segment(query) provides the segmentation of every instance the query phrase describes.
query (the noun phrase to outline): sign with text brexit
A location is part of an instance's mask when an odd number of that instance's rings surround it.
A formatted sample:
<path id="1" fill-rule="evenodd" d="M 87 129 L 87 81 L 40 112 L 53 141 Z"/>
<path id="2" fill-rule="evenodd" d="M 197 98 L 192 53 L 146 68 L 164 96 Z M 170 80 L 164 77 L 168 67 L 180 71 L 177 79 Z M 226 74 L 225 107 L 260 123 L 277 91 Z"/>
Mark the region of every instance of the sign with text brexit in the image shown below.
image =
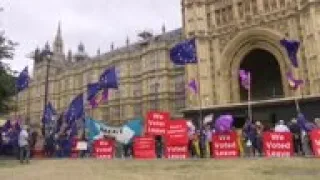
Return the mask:
<path id="1" fill-rule="evenodd" d="M 170 114 L 169 112 L 165 112 L 149 111 L 147 114 L 145 127 L 145 131 L 147 135 L 165 135 L 166 131 L 166 124 L 170 119 Z"/>
<path id="2" fill-rule="evenodd" d="M 267 132 L 263 133 L 263 147 L 264 153 L 266 157 L 289 157 L 293 156 L 294 151 L 293 150 L 293 142 L 292 133 L 288 132 L 281 133 L 273 132 Z"/>

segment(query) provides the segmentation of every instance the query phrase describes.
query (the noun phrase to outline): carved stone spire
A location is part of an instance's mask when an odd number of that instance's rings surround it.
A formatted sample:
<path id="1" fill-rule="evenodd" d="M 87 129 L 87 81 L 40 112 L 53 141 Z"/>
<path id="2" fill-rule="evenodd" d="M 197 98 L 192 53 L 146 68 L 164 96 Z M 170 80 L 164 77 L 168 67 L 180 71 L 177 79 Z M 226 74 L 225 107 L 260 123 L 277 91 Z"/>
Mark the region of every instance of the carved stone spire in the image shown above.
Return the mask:
<path id="1" fill-rule="evenodd" d="M 128 47 L 130 43 L 129 36 L 127 36 L 126 43 L 126 44 Z"/>
<path id="2" fill-rule="evenodd" d="M 166 32 L 166 28 L 164 23 L 162 26 L 162 33 L 164 34 Z"/>
<path id="3" fill-rule="evenodd" d="M 73 58 L 72 51 L 70 48 L 68 51 L 67 60 L 68 62 L 72 62 Z"/>
<path id="4" fill-rule="evenodd" d="M 44 50 L 50 51 L 50 46 L 48 41 L 45 43 Z"/>
<path id="5" fill-rule="evenodd" d="M 62 55 L 64 54 L 64 49 L 63 51 L 64 46 L 63 39 L 62 40 L 61 26 L 61 22 L 59 22 L 56 35 L 55 38 L 53 46 L 53 52 L 57 54 Z"/>
<path id="6" fill-rule="evenodd" d="M 113 51 L 114 49 L 114 43 L 112 42 L 110 46 L 110 50 Z"/>
<path id="7" fill-rule="evenodd" d="M 88 55 L 85 51 L 85 47 L 83 43 L 81 41 L 78 46 L 78 51 L 75 55 L 75 58 L 77 62 L 80 61 L 86 60 L 88 57 Z"/>
<path id="8" fill-rule="evenodd" d="M 100 56 L 101 52 L 100 53 L 100 48 L 98 48 L 97 51 L 97 56 Z"/>

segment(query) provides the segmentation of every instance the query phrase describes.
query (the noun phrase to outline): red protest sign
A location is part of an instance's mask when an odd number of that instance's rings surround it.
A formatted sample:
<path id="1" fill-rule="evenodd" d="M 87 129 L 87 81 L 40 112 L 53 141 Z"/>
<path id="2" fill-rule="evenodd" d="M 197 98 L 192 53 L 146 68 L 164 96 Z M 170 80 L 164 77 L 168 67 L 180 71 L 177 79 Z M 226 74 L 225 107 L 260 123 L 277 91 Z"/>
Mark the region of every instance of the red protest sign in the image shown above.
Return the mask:
<path id="1" fill-rule="evenodd" d="M 293 143 L 292 134 L 289 132 L 282 133 L 272 132 L 265 132 L 263 135 L 263 147 L 264 153 L 266 157 L 289 157 L 293 156 L 294 151 L 293 150 Z"/>
<path id="2" fill-rule="evenodd" d="M 115 147 L 115 142 L 112 140 L 108 140 L 100 139 L 102 140 L 98 140 L 94 141 L 94 157 L 99 158 L 101 158 L 112 159 L 115 152 L 115 150 L 114 145 Z"/>
<path id="3" fill-rule="evenodd" d="M 316 157 L 320 157 L 320 129 L 315 129 L 313 130 L 309 133 L 309 134 L 312 146 L 312 148 L 313 152 Z"/>
<path id="4" fill-rule="evenodd" d="M 155 150 L 155 139 L 152 137 L 135 137 L 133 143 L 133 154 L 134 158 L 141 159 L 151 159 L 156 157 Z"/>
<path id="5" fill-rule="evenodd" d="M 187 124 L 186 120 L 172 120 L 167 122 L 166 135 L 166 144 L 169 145 L 173 146 L 182 145 L 187 145 L 188 143 L 188 135 Z"/>
<path id="6" fill-rule="evenodd" d="M 169 121 L 170 117 L 170 113 L 168 112 L 163 112 L 149 111 L 147 114 L 146 122 L 145 127 L 146 134 L 151 135 L 165 135 L 166 129 L 166 123 Z"/>
<path id="7" fill-rule="evenodd" d="M 237 133 L 235 132 L 230 132 L 228 133 L 217 133 L 213 135 L 213 140 L 212 147 L 213 157 L 218 158 L 223 158 L 238 157 L 240 154 L 239 150 L 239 146 L 237 142 Z"/>
<path id="8" fill-rule="evenodd" d="M 187 159 L 189 156 L 188 150 L 188 146 L 186 145 L 182 146 L 166 146 L 165 149 L 165 157 L 168 159 Z"/>

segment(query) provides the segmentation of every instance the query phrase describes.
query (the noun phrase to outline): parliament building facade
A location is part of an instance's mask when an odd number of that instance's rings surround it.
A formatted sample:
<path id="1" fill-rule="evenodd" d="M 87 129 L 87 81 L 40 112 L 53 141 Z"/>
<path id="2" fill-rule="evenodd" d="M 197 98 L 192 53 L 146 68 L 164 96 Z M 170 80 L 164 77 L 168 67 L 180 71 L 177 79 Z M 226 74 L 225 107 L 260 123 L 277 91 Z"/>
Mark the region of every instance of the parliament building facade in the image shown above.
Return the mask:
<path id="1" fill-rule="evenodd" d="M 49 100 L 59 112 L 63 111 L 68 105 L 74 96 L 81 92 L 85 92 L 87 83 L 96 81 L 103 70 L 114 64 L 119 70 L 120 83 L 119 90 L 112 90 L 109 101 L 92 110 L 87 107 L 87 113 L 97 119 L 104 120 L 117 124 L 135 117 L 144 116 L 145 112 L 151 109 L 157 109 L 169 111 L 175 116 L 183 115 L 196 121 L 201 111 L 203 116 L 210 113 L 220 114 L 229 112 L 242 121 L 247 115 L 248 93 L 240 87 L 238 73 L 241 68 L 251 71 L 252 81 L 251 102 L 254 119 L 263 120 L 288 119 L 295 115 L 298 100 L 300 109 L 306 112 L 307 117 L 312 118 L 320 117 L 318 98 L 320 93 L 320 0 L 182 0 L 181 4 L 183 28 L 166 33 L 164 26 L 160 35 L 153 35 L 147 32 L 142 33 L 144 38 L 140 41 L 132 44 L 127 40 L 127 46 L 119 48 L 111 47 L 110 52 L 92 57 L 87 56 L 83 44 L 79 44 L 78 51 L 73 55 L 70 51 L 65 56 L 60 27 L 53 45 L 54 54 L 51 59 L 49 85 Z M 29 89 L 19 94 L 19 114 L 25 117 L 30 117 L 30 121 L 39 121 L 43 111 L 45 77 L 47 58 L 40 62 L 35 62 L 32 82 Z M 184 39 L 196 37 L 197 53 L 199 63 L 181 67 L 171 64 L 169 56 L 169 49 L 176 43 Z M 298 40 L 301 44 L 298 54 L 299 68 L 293 68 L 285 50 L 279 42 L 282 38 Z M 292 71 L 295 77 L 304 80 L 303 86 L 295 91 L 289 88 L 286 78 L 287 71 Z M 186 84 L 192 79 L 196 79 L 199 83 L 200 96 L 195 95 L 186 89 Z"/>

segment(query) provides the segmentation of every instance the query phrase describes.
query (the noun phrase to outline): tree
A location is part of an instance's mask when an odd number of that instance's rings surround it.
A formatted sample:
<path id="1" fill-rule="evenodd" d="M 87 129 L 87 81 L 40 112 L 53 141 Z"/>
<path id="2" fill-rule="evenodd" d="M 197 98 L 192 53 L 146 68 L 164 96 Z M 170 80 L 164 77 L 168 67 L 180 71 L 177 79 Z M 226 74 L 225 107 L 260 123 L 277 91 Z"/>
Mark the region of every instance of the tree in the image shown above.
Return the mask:
<path id="1" fill-rule="evenodd" d="M 4 34 L 4 32 L 0 32 L 0 60 L 5 59 L 12 59 L 14 55 L 14 49 L 17 44 L 18 43 L 13 42 L 13 41 L 6 38 Z"/>
<path id="2" fill-rule="evenodd" d="M 9 39 L 5 36 L 4 32 L 0 32 L 0 114 L 5 113 L 13 109 L 12 97 L 15 95 L 15 78 L 13 74 L 13 72 L 8 64 L 5 63 L 1 60 L 8 59 L 13 59 L 15 47 L 17 46 L 17 43 L 16 43 Z M 0 13 L 2 8 L 0 6 Z"/>

